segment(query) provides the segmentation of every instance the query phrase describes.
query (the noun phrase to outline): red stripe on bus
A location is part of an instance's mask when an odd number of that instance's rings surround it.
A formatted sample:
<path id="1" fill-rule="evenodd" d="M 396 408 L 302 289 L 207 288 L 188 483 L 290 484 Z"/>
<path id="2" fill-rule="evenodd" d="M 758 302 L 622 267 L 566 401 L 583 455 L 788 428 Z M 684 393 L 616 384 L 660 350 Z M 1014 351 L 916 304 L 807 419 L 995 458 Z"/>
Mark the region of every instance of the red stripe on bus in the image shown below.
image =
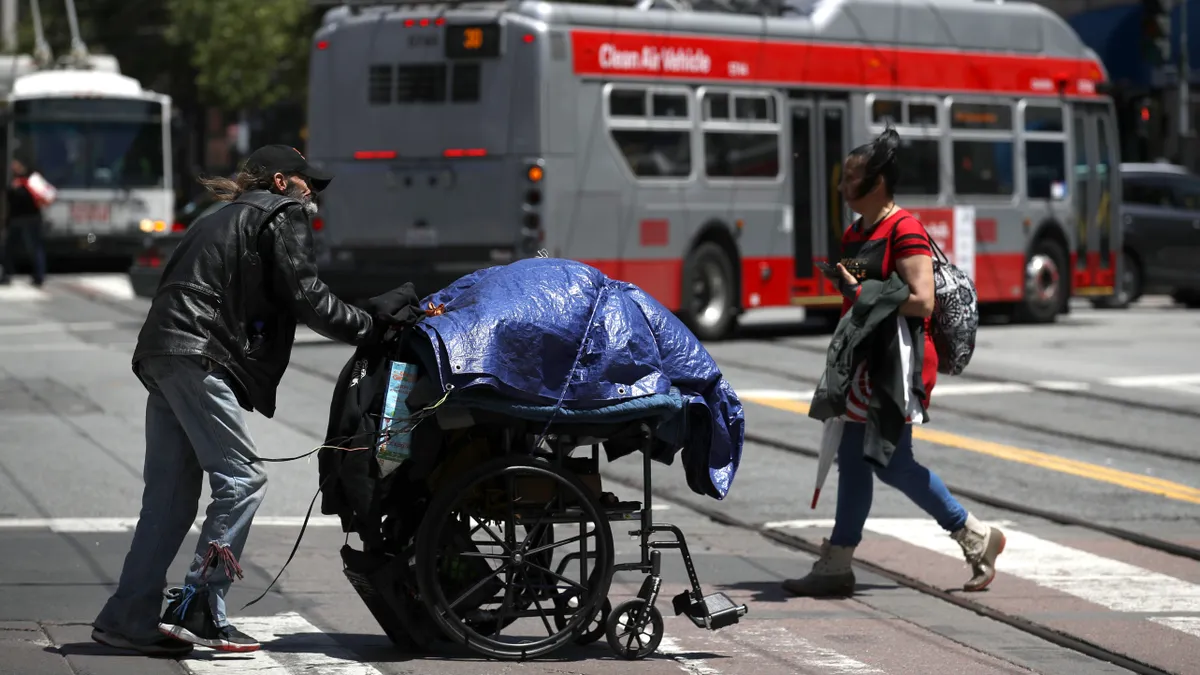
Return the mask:
<path id="1" fill-rule="evenodd" d="M 814 264 L 811 278 L 794 279 L 794 263 L 791 257 L 750 257 L 742 259 L 742 307 L 747 309 L 788 306 L 797 298 L 839 298 L 836 288 L 823 278 Z M 612 278 L 635 284 L 672 311 L 678 311 L 682 305 L 682 260 L 661 258 L 637 260 L 582 260 Z M 975 281 L 980 303 L 1018 301 L 1023 297 L 1025 257 L 1022 253 L 977 254 L 975 265 Z M 828 304 L 800 304 L 811 307 L 837 307 L 841 302 L 832 301 Z M 758 304 L 751 302 L 757 293 Z M 769 270 L 769 274 L 763 275 L 764 266 Z"/>
<path id="2" fill-rule="evenodd" d="M 823 44 L 810 42 L 791 42 L 606 31 L 574 30 L 572 36 L 575 74 L 584 75 L 656 77 L 678 80 L 727 80 L 769 83 L 937 91 L 963 91 L 1019 94 L 1059 95 L 1059 82 L 1064 86 L 1063 95 L 1096 96 L 1095 84 L 1104 80 L 1097 61 L 1056 57 L 1008 55 L 961 51 Z"/>

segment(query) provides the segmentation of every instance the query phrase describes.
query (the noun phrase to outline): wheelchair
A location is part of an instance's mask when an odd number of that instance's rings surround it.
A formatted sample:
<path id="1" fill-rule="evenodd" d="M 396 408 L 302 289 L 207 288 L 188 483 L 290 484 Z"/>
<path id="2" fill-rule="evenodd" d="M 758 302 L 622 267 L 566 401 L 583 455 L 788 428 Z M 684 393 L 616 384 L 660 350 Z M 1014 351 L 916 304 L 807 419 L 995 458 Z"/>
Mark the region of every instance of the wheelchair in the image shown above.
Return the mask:
<path id="1" fill-rule="evenodd" d="M 514 402 L 497 395 L 463 391 L 449 397 L 437 416 L 439 444 L 426 472 L 403 466 L 390 478 L 392 499 L 403 504 L 381 519 L 382 538 L 362 552 L 343 546 L 344 572 L 395 644 L 412 651 L 440 641 L 462 645 L 492 660 L 522 660 L 542 657 L 568 645 L 589 645 L 603 637 L 617 657 L 634 660 L 654 654 L 664 636 L 664 620 L 657 604 L 662 583 L 661 558 L 664 548 L 680 551 L 690 588 L 672 598 L 674 614 L 687 616 L 695 626 L 712 631 L 738 623 L 748 610 L 722 593 L 703 594 L 683 532 L 677 526 L 653 522 L 652 469 L 655 433 L 671 414 L 683 409 L 682 398 L 674 389 L 668 394 L 649 396 L 603 408 L 579 410 Z M 642 456 L 643 501 L 622 502 L 601 490 L 600 446 Z M 636 596 L 613 606 L 608 595 L 616 572 L 633 572 L 646 575 Z M 615 560 L 613 523 L 640 541 L 638 560 L 625 562 Z M 414 436 L 414 458 L 419 452 L 419 437 Z"/>

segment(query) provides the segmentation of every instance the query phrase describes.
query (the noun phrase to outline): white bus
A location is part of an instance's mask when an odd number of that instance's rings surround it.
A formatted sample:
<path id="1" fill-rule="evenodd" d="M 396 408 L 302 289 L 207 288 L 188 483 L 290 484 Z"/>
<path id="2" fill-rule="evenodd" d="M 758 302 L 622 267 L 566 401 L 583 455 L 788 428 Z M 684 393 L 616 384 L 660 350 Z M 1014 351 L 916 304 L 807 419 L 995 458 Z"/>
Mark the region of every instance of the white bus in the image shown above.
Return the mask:
<path id="1" fill-rule="evenodd" d="M 17 76 L 4 99 L 6 175 L 10 174 L 11 158 L 24 158 L 57 189 L 57 200 L 44 210 L 47 257 L 131 258 L 147 238 L 171 231 L 175 200 L 171 140 L 171 97 L 143 89 L 137 80 L 116 72 L 115 64 L 111 69 L 44 69 Z"/>

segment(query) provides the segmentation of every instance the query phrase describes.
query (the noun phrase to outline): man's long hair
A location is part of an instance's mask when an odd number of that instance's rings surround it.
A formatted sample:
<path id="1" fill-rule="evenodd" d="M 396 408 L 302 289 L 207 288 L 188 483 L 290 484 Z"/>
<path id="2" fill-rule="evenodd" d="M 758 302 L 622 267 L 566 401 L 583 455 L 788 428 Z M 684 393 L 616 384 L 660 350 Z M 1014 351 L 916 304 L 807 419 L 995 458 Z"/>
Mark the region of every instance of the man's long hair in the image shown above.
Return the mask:
<path id="1" fill-rule="evenodd" d="M 252 190 L 270 190 L 272 186 L 272 179 L 274 174 L 257 167 L 251 168 L 242 167 L 233 179 L 217 176 L 200 178 L 199 182 L 219 201 L 232 201 L 245 192 Z"/>

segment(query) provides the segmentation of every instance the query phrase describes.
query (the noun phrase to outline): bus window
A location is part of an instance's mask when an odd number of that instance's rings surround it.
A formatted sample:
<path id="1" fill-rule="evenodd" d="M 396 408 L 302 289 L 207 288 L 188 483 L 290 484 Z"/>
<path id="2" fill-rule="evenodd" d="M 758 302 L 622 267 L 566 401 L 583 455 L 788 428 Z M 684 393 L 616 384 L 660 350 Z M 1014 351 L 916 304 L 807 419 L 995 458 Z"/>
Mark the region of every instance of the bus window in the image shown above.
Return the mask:
<path id="1" fill-rule="evenodd" d="M 938 124 L 938 108 L 935 104 L 917 103 L 909 103 L 907 123 L 913 126 L 927 126 L 936 127 Z"/>
<path id="2" fill-rule="evenodd" d="M 729 120 L 729 95 L 724 93 L 710 93 L 705 95 L 704 99 L 705 103 L 704 108 L 704 119 L 709 120 Z"/>
<path id="3" fill-rule="evenodd" d="M 385 105 L 393 102 L 394 79 L 394 71 L 391 65 L 370 65 L 368 72 L 368 104 L 373 105 Z"/>
<path id="4" fill-rule="evenodd" d="M 936 195 L 940 193 L 939 177 L 940 173 L 940 142 L 935 139 L 913 139 L 902 137 L 898 158 L 900 173 L 895 193 L 902 195 Z"/>
<path id="5" fill-rule="evenodd" d="M 774 99 L 768 96 L 757 96 L 753 97 L 739 96 L 735 100 L 735 117 L 736 121 L 755 122 L 776 122 Z"/>
<path id="6" fill-rule="evenodd" d="M 900 100 L 880 99 L 875 99 L 872 104 L 871 117 L 873 123 L 883 125 L 890 124 L 894 126 L 898 126 L 904 123 L 902 115 L 902 104 Z"/>
<path id="7" fill-rule="evenodd" d="M 1028 132 L 1065 132 L 1063 109 L 1057 106 L 1027 105 L 1024 110 L 1024 130 Z"/>
<path id="8" fill-rule="evenodd" d="M 728 179 L 774 179 L 780 175 L 780 156 L 781 139 L 775 98 L 767 94 L 733 93 L 732 112 L 728 105 L 729 93 L 705 91 L 703 95 L 707 114 L 704 123 L 705 173 L 708 177 Z M 716 117 L 715 113 L 723 113 L 723 117 Z M 733 119 L 728 118 L 731 111 Z"/>
<path id="9" fill-rule="evenodd" d="M 626 86 L 619 88 L 615 87 L 609 90 L 609 133 L 633 174 L 640 178 L 688 178 L 692 172 L 690 95 L 685 91 L 653 91 Z M 648 96 L 653 101 L 648 111 L 647 106 Z"/>
<path id="10" fill-rule="evenodd" d="M 1027 180 L 1027 196 L 1033 199 L 1061 199 L 1064 195 L 1060 193 L 1056 194 L 1054 188 L 1056 184 L 1065 186 L 1066 177 L 1065 162 L 1065 145 L 1064 141 L 1026 140 L 1025 145 Z"/>
<path id="11" fill-rule="evenodd" d="M 639 177 L 688 177 L 691 171 L 690 133 L 682 130 L 638 130 L 612 129 L 611 134 L 632 172 Z"/>
<path id="12" fill-rule="evenodd" d="M 447 72 L 445 64 L 417 64 L 400 66 L 397 70 L 397 79 L 396 100 L 400 103 L 414 103 L 418 102 L 439 103 L 445 101 L 447 90 L 446 86 Z"/>
<path id="13" fill-rule="evenodd" d="M 726 178 L 775 178 L 779 173 L 779 135 L 773 132 L 768 133 L 705 132 L 706 174 L 711 177 Z"/>
<path id="14" fill-rule="evenodd" d="M 652 93 L 652 102 L 653 116 L 657 118 L 664 118 L 685 119 L 689 118 L 688 109 L 689 98 L 685 95 L 679 94 L 656 93 Z"/>
<path id="15" fill-rule="evenodd" d="M 614 117 L 646 117 L 646 91 L 638 89 L 614 89 L 609 92 L 609 116 Z"/>
<path id="16" fill-rule="evenodd" d="M 481 78 L 480 67 L 479 63 L 456 63 L 452 65 L 451 78 L 451 102 L 457 103 L 476 102 L 480 101 L 480 84 Z"/>
<path id="17" fill-rule="evenodd" d="M 1009 140 L 954 140 L 952 146 L 955 192 L 961 195 L 1012 195 L 1014 181 L 1013 142 Z"/>

